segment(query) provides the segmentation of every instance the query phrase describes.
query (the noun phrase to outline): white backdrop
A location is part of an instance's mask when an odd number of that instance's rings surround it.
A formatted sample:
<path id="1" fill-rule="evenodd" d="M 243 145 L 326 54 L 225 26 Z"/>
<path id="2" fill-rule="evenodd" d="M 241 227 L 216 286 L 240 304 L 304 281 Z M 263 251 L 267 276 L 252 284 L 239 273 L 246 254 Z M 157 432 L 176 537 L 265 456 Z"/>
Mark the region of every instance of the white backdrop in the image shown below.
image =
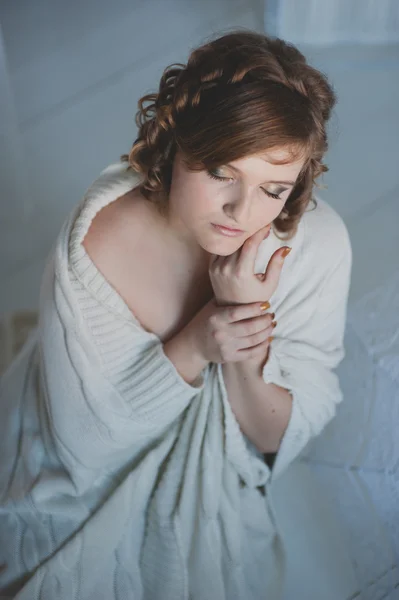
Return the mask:
<path id="1" fill-rule="evenodd" d="M 361 43 L 390 43 L 399 41 L 399 0 L 265 0 L 265 29 L 267 33 L 289 40 L 294 43 L 313 44 Z"/>

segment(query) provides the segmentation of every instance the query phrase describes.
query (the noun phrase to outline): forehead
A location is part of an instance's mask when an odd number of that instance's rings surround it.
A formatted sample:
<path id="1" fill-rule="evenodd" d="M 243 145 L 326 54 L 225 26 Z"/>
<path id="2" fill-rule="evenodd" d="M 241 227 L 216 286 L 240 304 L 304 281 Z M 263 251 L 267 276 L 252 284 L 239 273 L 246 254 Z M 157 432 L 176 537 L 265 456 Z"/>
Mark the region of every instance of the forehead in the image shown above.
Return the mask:
<path id="1" fill-rule="evenodd" d="M 243 171 L 250 173 L 257 173 L 266 175 L 271 174 L 274 176 L 279 175 L 295 179 L 298 175 L 305 163 L 305 159 L 303 156 L 297 157 L 293 157 L 287 150 L 281 149 L 266 152 L 265 153 L 248 156 L 233 162 L 231 164 Z"/>
<path id="2" fill-rule="evenodd" d="M 266 162 L 273 163 L 277 163 L 282 162 L 288 164 L 303 164 L 305 160 L 302 149 L 294 149 L 291 151 L 285 148 L 277 148 L 258 155 L 257 156 Z"/>

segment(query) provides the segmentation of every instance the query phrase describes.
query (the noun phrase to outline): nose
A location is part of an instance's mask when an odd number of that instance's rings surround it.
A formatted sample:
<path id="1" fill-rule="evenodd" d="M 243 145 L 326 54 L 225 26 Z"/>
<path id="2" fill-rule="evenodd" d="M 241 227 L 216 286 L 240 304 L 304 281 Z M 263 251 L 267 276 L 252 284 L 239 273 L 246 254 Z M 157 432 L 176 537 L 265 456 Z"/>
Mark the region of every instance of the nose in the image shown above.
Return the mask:
<path id="1" fill-rule="evenodd" d="M 239 192 L 235 198 L 224 205 L 223 209 L 226 215 L 233 219 L 237 224 L 242 225 L 249 221 L 251 205 L 250 195 L 249 192 Z"/>

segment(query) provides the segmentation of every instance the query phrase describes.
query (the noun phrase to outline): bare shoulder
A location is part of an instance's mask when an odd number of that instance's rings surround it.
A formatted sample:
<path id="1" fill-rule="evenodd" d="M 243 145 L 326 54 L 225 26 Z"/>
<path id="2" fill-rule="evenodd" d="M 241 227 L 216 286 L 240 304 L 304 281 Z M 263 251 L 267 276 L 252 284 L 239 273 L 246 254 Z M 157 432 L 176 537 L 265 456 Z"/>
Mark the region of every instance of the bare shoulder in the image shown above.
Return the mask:
<path id="1" fill-rule="evenodd" d="M 134 267 L 134 260 L 140 253 L 144 237 L 145 212 L 140 202 L 135 202 L 136 198 L 130 192 L 103 207 L 95 216 L 82 243 L 91 260 L 106 279 L 118 289 L 120 281 L 126 274 L 127 264 L 132 270 Z"/>
<path id="2" fill-rule="evenodd" d="M 171 248 L 171 237 L 166 234 L 164 223 L 157 218 L 155 209 L 144 199 L 139 196 L 127 194 L 103 208 L 94 218 L 83 242 L 85 250 L 100 273 L 124 301 L 126 305 L 145 329 L 154 333 L 164 341 L 170 338 L 183 328 L 213 295 L 212 287 L 207 273 L 199 279 L 193 269 L 187 267 L 187 259 L 182 259 L 180 250 Z M 160 297 L 163 301 L 163 306 L 160 305 Z"/>

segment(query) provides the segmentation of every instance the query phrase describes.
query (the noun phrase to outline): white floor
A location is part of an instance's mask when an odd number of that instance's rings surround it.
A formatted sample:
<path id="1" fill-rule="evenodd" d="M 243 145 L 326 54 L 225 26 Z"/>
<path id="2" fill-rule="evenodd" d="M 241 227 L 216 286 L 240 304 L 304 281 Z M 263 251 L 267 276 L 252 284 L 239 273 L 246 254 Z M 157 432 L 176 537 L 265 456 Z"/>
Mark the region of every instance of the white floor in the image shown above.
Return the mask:
<path id="1" fill-rule="evenodd" d="M 36 308 L 43 265 L 64 219 L 102 169 L 128 150 L 136 135 L 134 116 L 138 98 L 155 88 L 164 67 L 174 62 L 185 62 L 191 49 L 210 35 L 239 25 L 262 31 L 262 13 L 256 0 L 153 0 L 145 2 L 92 0 L 61 2 L 19 0 L 0 4 L 0 18 L 13 103 L 7 114 L 8 131 L 20 135 L 12 151 L 17 158 L 23 196 L 16 194 L 4 159 L 0 163 L 0 314 L 11 310 Z M 398 343 L 392 333 L 399 324 L 392 309 L 396 291 L 384 293 L 395 279 L 399 266 L 399 46 L 381 47 L 303 48 L 313 64 L 328 74 L 340 99 L 330 127 L 330 149 L 326 158 L 330 171 L 323 180 L 329 189 L 318 191 L 343 216 L 351 235 L 354 259 L 348 323 L 348 356 L 341 369 L 346 403 L 352 420 L 346 431 L 332 428 L 319 444 L 319 458 L 324 454 L 325 463 L 339 453 L 340 439 L 350 444 L 365 396 L 379 387 L 385 420 L 378 421 L 378 409 L 367 400 L 369 434 L 388 439 L 378 464 L 371 464 L 360 451 L 353 453 L 355 469 L 368 464 L 370 478 L 377 473 L 389 476 L 389 495 L 380 479 L 374 481 L 372 506 L 363 520 L 354 518 L 365 505 L 365 495 L 356 501 L 358 490 L 367 484 L 357 482 L 357 492 L 345 497 L 348 481 L 325 467 L 320 476 L 329 486 L 333 482 L 337 502 L 349 504 L 341 508 L 353 530 L 352 542 L 366 549 L 357 556 L 369 556 L 359 567 L 359 581 L 369 586 L 359 600 L 399 599 L 399 582 L 396 568 L 399 563 L 399 507 L 398 460 L 393 461 L 391 451 L 399 451 L 389 442 L 393 434 L 392 420 L 399 404 L 399 373 L 393 367 L 375 375 L 368 388 L 367 380 L 371 369 L 380 368 L 375 352 L 368 352 L 381 328 L 376 320 L 372 336 L 367 337 L 362 329 L 371 313 L 390 324 L 385 339 L 390 339 L 391 360 Z M 371 510 L 386 523 L 388 534 L 367 524 Z M 378 308 L 388 299 L 391 319 Z M 9 188 L 14 194 L 11 201 L 5 191 Z M 386 555 L 388 546 L 393 548 L 393 556 Z M 358 409 L 350 412 L 352 399 Z"/>

